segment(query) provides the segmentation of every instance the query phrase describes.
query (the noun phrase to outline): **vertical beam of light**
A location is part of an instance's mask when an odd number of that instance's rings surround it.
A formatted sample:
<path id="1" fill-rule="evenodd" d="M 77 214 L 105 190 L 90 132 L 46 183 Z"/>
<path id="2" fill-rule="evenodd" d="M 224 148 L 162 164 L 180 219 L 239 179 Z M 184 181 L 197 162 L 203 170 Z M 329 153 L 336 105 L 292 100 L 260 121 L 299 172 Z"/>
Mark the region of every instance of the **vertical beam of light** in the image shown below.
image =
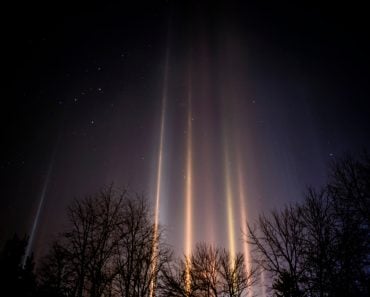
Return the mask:
<path id="1" fill-rule="evenodd" d="M 163 85 L 161 105 L 160 127 L 159 140 L 159 145 L 157 161 L 156 183 L 155 200 L 154 227 L 153 241 L 152 254 L 152 277 L 150 285 L 149 292 L 150 296 L 153 297 L 154 295 L 156 280 L 154 276 L 156 273 L 157 266 L 158 246 L 158 237 L 160 206 L 160 197 L 162 192 L 163 182 L 163 162 L 164 140 L 165 129 L 166 111 L 167 100 L 168 90 L 168 79 L 169 57 L 169 46 L 166 47 L 166 53 L 164 71 Z"/>
<path id="2" fill-rule="evenodd" d="M 164 139 L 165 127 L 166 109 L 167 99 L 168 77 L 168 54 L 167 52 L 166 57 L 164 73 L 164 82 L 163 87 L 161 115 L 160 129 L 159 144 L 158 157 L 156 186 L 155 203 L 155 222 L 154 224 L 156 235 L 158 231 L 159 218 L 160 206 L 160 198 L 162 189 L 163 167 L 163 161 Z"/>
<path id="3" fill-rule="evenodd" d="M 228 145 L 225 145 L 225 182 L 226 192 L 225 190 L 226 197 L 227 215 L 228 233 L 228 237 L 230 253 L 230 260 L 231 268 L 234 269 L 235 263 L 235 237 L 234 222 L 233 199 L 233 193 L 231 183 L 232 176 L 231 175 L 229 154 L 229 150 Z"/>
<path id="4" fill-rule="evenodd" d="M 188 260 L 186 263 L 186 289 L 189 293 L 191 284 L 190 275 L 190 261 L 192 246 L 192 210 L 193 178 L 193 174 L 192 141 L 192 87 L 191 72 L 189 72 L 188 102 L 187 123 L 186 155 L 186 175 L 185 198 L 186 201 L 185 206 L 185 255 Z"/>
<path id="5" fill-rule="evenodd" d="M 245 202 L 246 197 L 245 192 L 244 183 L 243 185 L 244 177 L 242 167 L 242 165 L 241 165 L 243 161 L 239 153 L 237 158 L 238 170 L 237 169 L 238 181 L 239 202 L 240 216 L 240 223 L 243 236 L 243 250 L 245 263 L 246 274 L 247 278 L 249 276 L 251 271 L 250 266 L 251 260 L 249 246 L 246 240 L 246 238 L 244 238 L 247 234 L 247 212 Z"/>
<path id="6" fill-rule="evenodd" d="M 23 267 L 26 265 L 27 259 L 30 256 L 32 249 L 35 236 L 38 227 L 42 209 L 45 201 L 47 191 L 49 184 L 51 174 L 53 169 L 56 152 L 56 148 L 55 147 L 52 157 L 52 159 L 49 166 L 47 171 L 45 180 L 42 189 L 35 217 L 32 225 L 29 239 L 24 256 L 23 261 Z"/>
<path id="7" fill-rule="evenodd" d="M 224 179 L 226 206 L 227 227 L 230 256 L 230 267 L 233 271 L 235 267 L 236 250 L 235 237 L 235 230 L 234 221 L 235 217 L 233 204 L 234 200 L 233 186 L 236 184 L 232 181 L 234 173 L 232 162 L 236 162 L 232 155 L 231 149 L 239 144 L 235 142 L 235 129 L 237 128 L 234 124 L 235 111 L 232 104 L 235 100 L 235 96 L 234 92 L 233 83 L 235 79 L 234 69 L 230 69 L 230 63 L 229 58 L 222 61 L 226 64 L 222 65 L 225 75 L 221 77 L 222 84 L 220 90 L 221 94 L 222 114 L 222 137 L 224 164 Z M 227 56 L 230 57 L 234 55 L 234 52 L 230 52 Z M 228 51 L 228 47 L 224 48 Z"/>
<path id="8" fill-rule="evenodd" d="M 197 93 L 198 97 L 203 98 L 196 103 L 201 112 L 202 116 L 197 118 L 197 122 L 200 128 L 199 130 L 203 132 L 202 135 L 207 137 L 202 137 L 198 141 L 201 145 L 201 159 L 198 166 L 201 169 L 197 177 L 201 187 L 197 188 L 198 192 L 197 195 L 201 195 L 205 202 L 206 211 L 204 215 L 205 219 L 205 228 L 206 232 L 204 238 L 208 242 L 214 244 L 216 241 L 216 221 L 215 200 L 215 177 L 214 162 L 215 158 L 214 151 L 215 151 L 212 131 L 214 131 L 215 123 L 213 123 L 213 117 L 215 113 L 213 109 L 213 105 L 214 99 L 211 92 L 210 55 L 207 40 L 208 36 L 204 28 L 201 27 L 200 48 L 200 58 L 197 67 L 199 70 L 199 76 L 198 83 L 201 87 Z"/>

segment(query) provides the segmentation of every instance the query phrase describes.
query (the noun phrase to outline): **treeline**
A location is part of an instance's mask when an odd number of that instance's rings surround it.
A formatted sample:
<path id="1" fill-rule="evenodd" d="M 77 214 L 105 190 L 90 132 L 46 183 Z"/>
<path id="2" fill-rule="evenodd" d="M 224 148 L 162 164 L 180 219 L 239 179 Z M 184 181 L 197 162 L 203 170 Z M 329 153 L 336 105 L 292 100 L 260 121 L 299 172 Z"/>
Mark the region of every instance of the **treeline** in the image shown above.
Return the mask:
<path id="1" fill-rule="evenodd" d="M 35 272 L 33 258 L 23 259 L 28 238 L 14 237 L 7 242 L 0 255 L 0 289 L 2 296 L 99 297 L 113 296 L 138 297 L 150 296 L 197 297 L 235 297 L 261 295 L 260 286 L 266 286 L 267 295 L 292 297 L 315 296 L 370 296 L 370 158 L 365 154 L 359 161 L 349 156 L 332 164 L 328 184 L 320 190 L 309 189 L 302 203 L 289 205 L 281 209 L 261 214 L 256 222 L 246 222 L 249 232 L 243 236 L 250 245 L 253 261 L 246 266 L 243 254 L 231 255 L 226 249 L 205 244 L 198 244 L 190 257 L 174 258 L 171 248 L 165 242 L 162 228 L 155 226 L 151 210 L 143 197 L 109 187 L 92 196 L 77 200 L 67 209 L 69 226 L 51 245 L 49 252 L 40 262 Z"/>

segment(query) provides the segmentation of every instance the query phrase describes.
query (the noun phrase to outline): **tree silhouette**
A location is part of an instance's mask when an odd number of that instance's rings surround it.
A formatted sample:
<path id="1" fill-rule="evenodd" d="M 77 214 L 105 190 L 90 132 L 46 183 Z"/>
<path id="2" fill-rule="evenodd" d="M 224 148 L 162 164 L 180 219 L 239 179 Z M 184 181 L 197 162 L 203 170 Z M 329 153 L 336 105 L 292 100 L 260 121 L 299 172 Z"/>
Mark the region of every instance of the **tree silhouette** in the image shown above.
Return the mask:
<path id="1" fill-rule="evenodd" d="M 311 188 L 307 192 L 304 202 L 301 207 L 301 217 L 305 231 L 304 235 L 305 265 L 306 268 L 304 281 L 308 290 L 312 296 L 328 296 L 331 290 L 330 285 L 333 280 L 335 262 L 336 244 L 336 228 L 335 215 L 332 208 L 331 200 L 326 191 L 322 191 L 318 192 Z"/>
<path id="2" fill-rule="evenodd" d="M 327 189 L 331 199 L 335 216 L 336 228 L 336 260 L 334 280 L 335 284 L 332 289 L 336 296 L 366 296 L 370 291 L 370 182 L 370 159 L 366 151 L 360 159 L 356 159 L 349 155 L 336 161 L 331 164 L 330 179 Z"/>
<path id="3" fill-rule="evenodd" d="M 302 296 L 301 292 L 297 289 L 296 281 L 294 277 L 289 272 L 285 271 L 283 271 L 275 281 L 272 287 L 274 289 L 276 297 L 293 297 Z"/>
<path id="4" fill-rule="evenodd" d="M 161 296 L 192 296 L 196 297 L 201 296 L 216 297 L 225 296 L 241 296 L 247 292 L 251 287 L 255 279 L 254 270 L 246 271 L 244 263 L 244 258 L 242 254 L 237 254 L 234 259 L 225 249 L 217 248 L 204 244 L 198 244 L 190 258 L 186 258 L 173 263 L 162 272 L 159 285 Z M 188 265 L 189 269 L 185 269 Z"/>
<path id="5" fill-rule="evenodd" d="M 70 276 L 69 271 L 70 269 L 69 264 L 68 251 L 59 243 L 56 240 L 52 245 L 50 250 L 47 256 L 43 259 L 39 269 L 38 268 L 39 287 L 38 291 L 40 296 L 58 297 L 69 296 L 69 289 L 72 285 L 73 277 Z"/>
<path id="6" fill-rule="evenodd" d="M 269 217 L 264 214 L 260 215 L 256 226 L 252 226 L 248 223 L 248 243 L 252 245 L 253 249 L 254 259 L 263 269 L 271 273 L 272 277 L 281 280 L 285 279 L 282 274 L 289 275 L 289 280 L 293 283 L 289 286 L 294 286 L 294 292 L 299 292 L 302 290 L 301 285 L 301 281 L 304 276 L 305 270 L 305 266 L 303 261 L 305 253 L 304 246 L 304 227 L 301 220 L 301 208 L 292 204 L 280 212 L 276 211 L 272 211 Z"/>
<path id="7" fill-rule="evenodd" d="M 157 227 L 153 225 L 148 206 L 142 196 L 135 199 L 127 199 L 123 205 L 122 214 L 122 219 L 118 233 L 120 240 L 117 247 L 114 260 L 116 264 L 116 276 L 114 280 L 114 286 L 116 291 L 118 291 L 120 296 L 133 296 L 142 297 L 151 295 L 150 289 L 155 290 L 155 285 L 157 281 L 158 275 L 163 268 L 165 264 L 169 262 L 171 257 L 171 252 L 163 243 L 161 230 L 157 230 Z"/>
<path id="8" fill-rule="evenodd" d="M 150 286 L 155 280 L 164 263 L 169 260 L 170 255 L 169 251 L 162 243 L 162 232 L 155 232 L 149 208 L 145 200 L 137 195 L 131 198 L 127 191 L 116 191 L 111 187 L 107 187 L 94 196 L 88 196 L 81 200 L 75 200 L 68 210 L 70 228 L 59 237 L 44 260 L 40 272 L 40 286 L 44 294 L 48 293 L 57 296 L 74 296 L 78 297 L 87 296 L 95 297 L 106 296 L 148 296 Z M 154 245 L 156 249 L 154 254 Z"/>
<path id="9" fill-rule="evenodd" d="M 253 246 L 253 257 L 260 267 L 269 273 L 274 280 L 272 288 L 277 296 L 368 296 L 370 275 L 370 223 L 369 219 L 370 199 L 370 162 L 366 154 L 362 160 L 356 160 L 349 156 L 333 163 L 330 172 L 331 178 L 326 186 L 319 192 L 309 188 L 304 201 L 300 204 L 289 205 L 279 211 L 275 210 L 268 215 L 262 214 L 255 225 L 248 224 L 248 242 Z"/>

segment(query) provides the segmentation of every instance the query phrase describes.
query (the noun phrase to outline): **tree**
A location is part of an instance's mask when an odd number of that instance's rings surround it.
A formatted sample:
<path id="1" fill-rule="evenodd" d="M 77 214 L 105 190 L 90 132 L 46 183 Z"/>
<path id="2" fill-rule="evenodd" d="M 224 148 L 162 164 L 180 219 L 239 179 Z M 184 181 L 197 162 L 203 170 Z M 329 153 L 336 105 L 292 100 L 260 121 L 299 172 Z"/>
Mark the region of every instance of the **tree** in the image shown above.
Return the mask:
<path id="1" fill-rule="evenodd" d="M 351 157 L 347 157 L 336 161 L 332 164 L 329 183 L 320 192 L 309 188 L 304 200 L 301 204 L 290 205 L 279 211 L 273 211 L 268 215 L 261 215 L 254 226 L 248 225 L 248 242 L 253 246 L 253 258 L 264 270 L 269 272 L 274 280 L 272 288 L 277 296 L 368 296 L 370 277 L 370 223 L 369 219 L 370 199 L 370 161 L 366 154 L 362 160 L 356 160 Z"/>
<path id="2" fill-rule="evenodd" d="M 272 287 L 277 297 L 292 297 L 301 296 L 301 292 L 297 289 L 296 281 L 294 277 L 287 271 L 283 271 L 274 282 Z"/>
<path id="3" fill-rule="evenodd" d="M 136 197 L 136 199 L 127 199 L 123 205 L 121 216 L 122 220 L 119 226 L 118 234 L 120 239 L 119 245 L 117 247 L 114 259 L 116 266 L 116 276 L 114 280 L 114 285 L 120 296 L 131 296 L 140 297 L 149 296 L 156 288 L 156 284 L 159 272 L 163 269 L 165 263 L 169 262 L 171 257 L 171 252 L 165 245 L 162 240 L 162 231 L 153 225 L 148 205 L 142 197 Z"/>
<path id="4" fill-rule="evenodd" d="M 356 159 L 349 155 L 337 160 L 331 164 L 330 178 L 327 189 L 330 196 L 335 217 L 336 235 L 336 260 L 333 290 L 333 294 L 337 296 L 366 296 L 370 291 L 370 201 L 370 159 L 368 154 L 365 152 L 361 159 Z"/>
<path id="5" fill-rule="evenodd" d="M 161 296 L 192 296 L 196 297 L 201 296 L 214 297 L 225 296 L 243 296 L 254 283 L 254 271 L 247 272 L 244 263 L 244 258 L 242 254 L 237 254 L 235 258 L 231 258 L 230 253 L 223 249 L 214 247 L 204 244 L 198 244 L 190 258 L 185 258 L 174 263 L 161 273 L 160 285 L 160 290 Z"/>
<path id="6" fill-rule="evenodd" d="M 81 201 L 76 199 L 68 211 L 69 219 L 73 227 L 69 231 L 64 233 L 65 247 L 71 270 L 70 273 L 74 274 L 74 281 L 72 284 L 73 295 L 80 297 L 87 295 L 93 297 L 102 296 L 104 292 L 110 285 L 116 275 L 115 266 L 115 252 L 120 242 L 119 226 L 122 224 L 122 217 L 121 212 L 126 192 L 120 193 L 114 192 L 113 187 L 104 189 L 94 196 L 87 197 Z"/>
<path id="7" fill-rule="evenodd" d="M 366 151 L 359 160 L 350 155 L 348 155 L 331 163 L 329 175 L 330 179 L 327 187 L 334 203 L 337 212 L 343 215 L 347 212 L 350 211 L 352 218 L 354 219 L 364 227 L 370 228 L 370 157 Z"/>
<path id="8" fill-rule="evenodd" d="M 333 279 L 335 263 L 336 243 L 336 229 L 335 218 L 330 197 L 326 190 L 316 191 L 311 188 L 309 188 L 304 201 L 301 207 L 301 219 L 305 229 L 304 238 L 304 245 L 305 255 L 304 260 L 306 269 L 305 276 L 305 280 L 310 296 L 328 296 Z"/>
<path id="9" fill-rule="evenodd" d="M 285 275 L 289 275 L 289 280 L 292 284 L 295 296 L 303 296 L 304 287 L 302 282 L 305 272 L 304 257 L 305 253 L 304 246 L 304 226 L 301 220 L 301 208 L 295 205 L 290 205 L 280 212 L 276 211 L 272 211 L 269 217 L 264 214 L 260 215 L 256 226 L 253 227 L 248 223 L 248 243 L 252 245 L 255 262 L 271 274 L 275 281 L 279 279 L 281 281 L 286 279 Z"/>
<path id="10" fill-rule="evenodd" d="M 73 278 L 69 273 L 71 268 L 69 264 L 68 252 L 63 245 L 56 241 L 52 244 L 51 249 L 46 257 L 42 261 L 41 266 L 38 270 L 39 287 L 38 291 L 40 296 L 57 297 L 71 296 L 70 288 L 72 287 Z"/>
<path id="11" fill-rule="evenodd" d="M 255 281 L 254 276 L 255 276 L 255 272 L 253 268 L 247 271 L 245 265 L 244 255 L 238 252 L 234 257 L 228 252 L 224 249 L 222 249 L 220 255 L 219 262 L 220 260 L 220 266 L 221 286 L 223 289 L 219 296 L 240 297 L 245 295 L 249 288 L 253 285 Z"/>
<path id="12" fill-rule="evenodd" d="M 132 198 L 127 191 L 117 191 L 109 186 L 93 196 L 88 196 L 81 200 L 75 200 L 68 210 L 68 215 L 70 226 L 68 230 L 60 235 L 45 258 L 40 273 L 40 282 L 44 292 L 51 292 L 56 296 L 74 296 L 78 297 L 89 296 L 93 297 L 108 296 L 148 296 L 150 285 L 157 275 L 163 264 L 171 256 L 161 241 L 161 232 L 154 232 L 154 226 L 149 208 L 144 198 L 137 195 Z M 153 246 L 157 248 L 155 252 Z"/>

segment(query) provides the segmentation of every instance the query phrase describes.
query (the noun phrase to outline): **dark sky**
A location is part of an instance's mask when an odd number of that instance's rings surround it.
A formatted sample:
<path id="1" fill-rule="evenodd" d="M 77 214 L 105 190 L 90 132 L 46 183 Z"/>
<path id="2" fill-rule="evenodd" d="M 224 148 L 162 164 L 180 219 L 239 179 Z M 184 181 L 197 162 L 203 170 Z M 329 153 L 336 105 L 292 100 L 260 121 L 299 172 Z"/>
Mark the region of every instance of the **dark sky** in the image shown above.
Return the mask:
<path id="1" fill-rule="evenodd" d="M 38 216 L 33 248 L 41 254 L 47 246 L 49 236 L 65 226 L 65 209 L 73 198 L 90 194 L 110 183 L 145 194 L 151 203 L 155 203 L 158 177 L 159 155 L 162 151 L 160 202 L 160 222 L 168 227 L 168 240 L 180 254 L 185 245 L 187 181 L 191 163 L 192 242 L 204 240 L 230 247 L 230 228 L 234 228 L 236 245 L 238 250 L 242 218 L 254 219 L 259 212 L 302 199 L 305 186 L 325 183 L 329 161 L 348 151 L 357 153 L 370 145 L 370 63 L 369 21 L 365 8 L 354 3 L 327 5 L 304 0 L 294 5 L 276 0 L 271 4 L 252 4 L 247 1 L 152 1 L 133 4 L 124 0 L 112 5 L 107 2 L 80 4 L 17 4 L 4 7 L 2 25 L 2 72 L 5 77 L 1 108 L 0 213 L 0 239 L 1 243 L 14 232 L 31 234 L 33 223 Z M 41 201 L 40 216 L 36 212 Z"/>

